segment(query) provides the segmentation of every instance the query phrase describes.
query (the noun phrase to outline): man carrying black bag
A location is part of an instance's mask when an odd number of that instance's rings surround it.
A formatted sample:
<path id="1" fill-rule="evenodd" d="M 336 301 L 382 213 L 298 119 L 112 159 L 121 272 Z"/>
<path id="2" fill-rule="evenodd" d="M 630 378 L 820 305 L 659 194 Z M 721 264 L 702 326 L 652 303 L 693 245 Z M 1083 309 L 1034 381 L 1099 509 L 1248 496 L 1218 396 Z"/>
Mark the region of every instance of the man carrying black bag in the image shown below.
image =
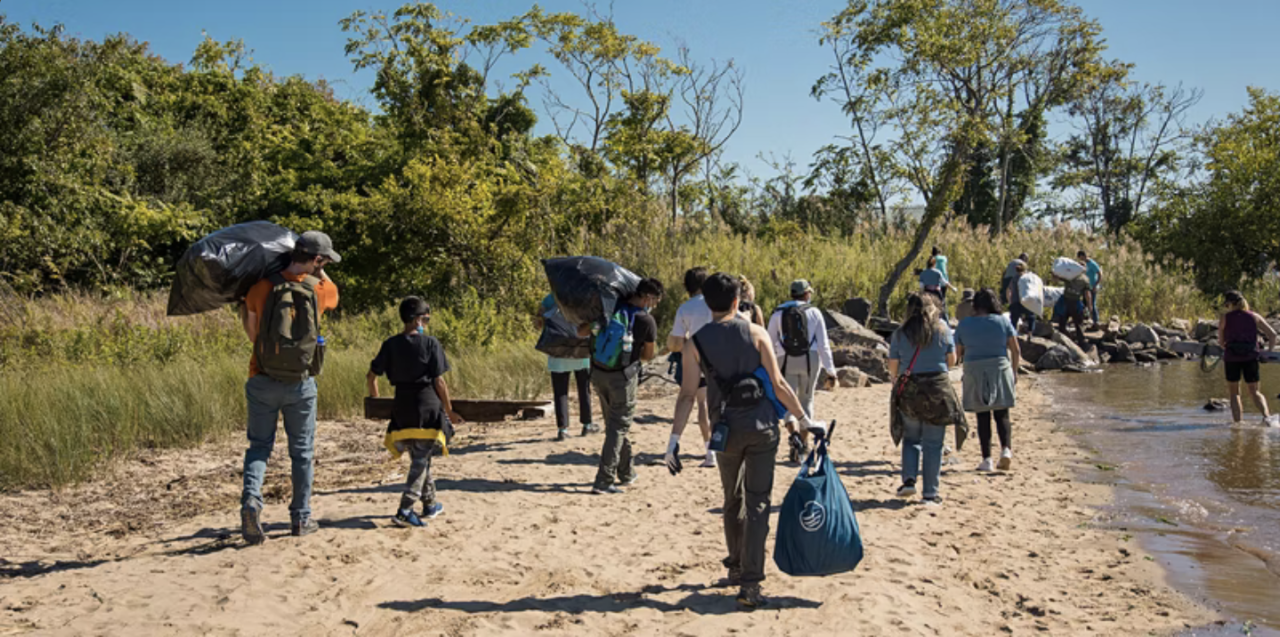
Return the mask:
<path id="1" fill-rule="evenodd" d="M 728 556 L 725 560 L 730 585 L 741 586 L 737 601 L 746 608 L 756 608 L 765 604 L 760 585 L 764 578 L 765 544 L 769 528 L 770 501 L 779 436 L 778 421 L 781 417 L 769 395 L 771 390 L 784 409 L 800 416 L 801 426 L 820 436 L 825 425 L 809 420 L 792 388 L 787 385 L 780 372 L 769 335 L 764 328 L 744 321 L 736 315 L 740 290 L 736 278 L 720 272 L 708 278 L 702 289 L 714 320 L 700 329 L 684 344 L 683 361 L 697 361 L 708 381 L 708 406 L 713 427 L 712 446 L 716 450 L 724 497 L 723 517 Z M 665 461 L 672 475 L 680 473 L 679 441 L 694 407 L 699 383 L 698 374 L 684 374 Z"/>

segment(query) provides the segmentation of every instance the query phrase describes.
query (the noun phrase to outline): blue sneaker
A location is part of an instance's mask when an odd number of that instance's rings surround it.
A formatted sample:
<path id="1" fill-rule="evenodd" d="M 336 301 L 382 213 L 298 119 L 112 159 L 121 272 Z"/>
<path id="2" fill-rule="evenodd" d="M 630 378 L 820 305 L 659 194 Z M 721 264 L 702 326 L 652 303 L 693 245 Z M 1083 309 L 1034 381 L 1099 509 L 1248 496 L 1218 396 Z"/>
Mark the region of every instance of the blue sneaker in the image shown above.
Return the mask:
<path id="1" fill-rule="evenodd" d="M 398 526 L 407 528 L 411 527 L 415 527 L 419 528 L 426 527 L 426 523 L 411 509 L 405 509 L 397 512 L 392 521 Z"/>
<path id="2" fill-rule="evenodd" d="M 423 515 L 429 519 L 433 519 L 440 515 L 443 511 L 443 505 L 437 502 L 430 505 L 424 505 Z"/>

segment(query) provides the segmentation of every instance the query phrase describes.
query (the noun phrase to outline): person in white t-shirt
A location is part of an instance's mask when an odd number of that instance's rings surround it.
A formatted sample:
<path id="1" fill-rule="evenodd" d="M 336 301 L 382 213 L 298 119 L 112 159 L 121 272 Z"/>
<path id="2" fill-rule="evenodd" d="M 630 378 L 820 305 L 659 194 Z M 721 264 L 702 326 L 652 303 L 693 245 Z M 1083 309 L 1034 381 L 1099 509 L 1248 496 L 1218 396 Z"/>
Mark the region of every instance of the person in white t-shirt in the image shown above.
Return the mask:
<path id="1" fill-rule="evenodd" d="M 833 356 L 822 312 L 809 304 L 813 295 L 813 289 L 805 279 L 793 281 L 790 289 L 792 300 L 779 306 L 771 316 L 767 328 L 785 379 L 798 396 L 806 415 L 812 420 L 814 409 L 814 396 L 821 369 L 825 369 L 833 379 L 836 375 Z M 790 340 L 799 340 L 804 353 L 788 352 L 788 329 L 787 310 L 794 307 L 803 312 L 806 333 Z M 792 449 L 792 461 L 800 461 L 799 457 L 808 447 L 808 431 L 801 431 L 804 449 Z M 799 415 L 788 414 L 789 428 Z"/>
<path id="2" fill-rule="evenodd" d="M 712 322 L 713 316 L 701 293 L 702 286 L 708 276 L 707 268 L 703 267 L 696 267 L 687 271 L 684 278 L 684 287 L 691 298 L 679 307 L 667 343 L 668 349 L 677 363 L 677 376 L 682 376 L 685 371 L 701 375 L 701 370 L 697 365 L 685 366 L 676 353 L 682 352 L 686 339 L 690 338 L 702 327 Z M 710 443 L 711 431 L 706 401 L 706 387 L 705 379 L 700 382 L 700 386 L 697 396 L 697 422 L 705 443 Z M 714 451 L 706 450 L 706 458 L 700 466 L 710 468 L 716 466 Z"/>

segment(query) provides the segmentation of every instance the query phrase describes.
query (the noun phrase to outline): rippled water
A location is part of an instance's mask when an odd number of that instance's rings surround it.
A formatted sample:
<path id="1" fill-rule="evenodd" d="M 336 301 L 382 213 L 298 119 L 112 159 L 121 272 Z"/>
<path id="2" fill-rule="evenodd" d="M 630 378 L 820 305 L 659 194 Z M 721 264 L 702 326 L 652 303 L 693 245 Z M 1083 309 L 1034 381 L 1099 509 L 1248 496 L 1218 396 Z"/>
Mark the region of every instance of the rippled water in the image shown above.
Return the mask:
<path id="1" fill-rule="evenodd" d="M 1209 399 L 1227 397 L 1222 368 L 1205 374 L 1195 362 L 1146 367 L 1112 366 L 1102 373 L 1053 376 L 1051 382 L 1059 426 L 1079 431 L 1101 459 L 1095 466 L 1097 479 L 1117 484 L 1119 497 L 1114 525 L 1133 533 L 1168 566 L 1172 584 L 1221 608 L 1228 616 L 1257 623 L 1252 635 L 1280 635 L 1280 428 L 1262 428 L 1256 408 L 1245 397 L 1245 426 L 1232 427 L 1229 412 L 1204 410 Z M 1262 389 L 1274 414 L 1280 407 L 1280 365 L 1263 365 Z"/>

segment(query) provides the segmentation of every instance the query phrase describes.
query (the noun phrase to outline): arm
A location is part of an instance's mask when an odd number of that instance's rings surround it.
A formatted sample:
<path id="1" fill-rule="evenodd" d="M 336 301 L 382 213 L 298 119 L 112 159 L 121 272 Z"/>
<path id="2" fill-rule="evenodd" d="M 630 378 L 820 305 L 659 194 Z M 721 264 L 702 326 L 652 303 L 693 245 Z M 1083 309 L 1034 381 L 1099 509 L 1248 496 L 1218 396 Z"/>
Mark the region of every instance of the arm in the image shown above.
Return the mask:
<path id="1" fill-rule="evenodd" d="M 814 311 L 819 319 L 814 327 L 816 345 L 818 349 L 820 364 L 821 368 L 826 370 L 832 378 L 836 377 L 835 368 L 832 351 L 826 327 L 820 311 Z M 768 337 L 769 342 L 772 343 L 772 338 Z"/>
<path id="2" fill-rule="evenodd" d="M 891 379 L 895 379 L 898 375 L 899 370 L 900 366 L 900 361 L 895 358 L 889 358 L 888 361 L 888 369 Z"/>
<path id="3" fill-rule="evenodd" d="M 1274 351 L 1277 343 L 1277 333 L 1273 327 L 1259 314 L 1255 312 L 1254 317 L 1259 330 L 1267 340 L 1268 344 L 1268 351 Z"/>
<path id="4" fill-rule="evenodd" d="M 953 357 L 955 362 L 950 362 L 949 365 L 954 365 L 958 362 L 962 363 L 964 359 L 964 355 L 965 349 L 962 344 L 957 344 Z"/>
<path id="5" fill-rule="evenodd" d="M 804 409 L 795 393 L 782 376 L 774 351 L 772 340 L 766 332 L 757 326 L 752 326 L 751 333 L 761 359 L 761 363 L 768 374 L 779 402 L 792 414 L 807 425 L 807 418 L 804 413 Z"/>
<path id="6" fill-rule="evenodd" d="M 1220 317 L 1218 331 L 1218 342 L 1219 346 L 1225 349 L 1226 345 L 1225 336 L 1225 314 Z"/>
<path id="7" fill-rule="evenodd" d="M 689 371 L 683 374 L 680 390 L 676 404 L 671 434 L 672 440 L 678 441 L 686 426 L 691 412 L 695 404 L 701 377 L 701 373 L 692 373 L 692 369 L 700 364 L 696 346 L 690 341 L 685 341 L 682 353 L 682 360 Z"/>
<path id="8" fill-rule="evenodd" d="M 685 339 L 673 334 L 668 337 L 666 344 L 667 350 L 672 352 L 683 351 L 685 343 Z"/>
<path id="9" fill-rule="evenodd" d="M 767 329 L 767 335 L 770 341 L 773 345 L 775 359 L 783 357 L 783 351 L 781 347 L 780 313 L 776 312 L 769 318 Z"/>
<path id="10" fill-rule="evenodd" d="M 242 325 L 250 343 L 255 345 L 259 327 L 259 320 L 257 314 L 248 310 L 246 305 L 241 304 L 241 313 Z"/>
<path id="11" fill-rule="evenodd" d="M 1011 361 L 1015 376 L 1016 379 L 1021 363 L 1021 359 L 1020 346 L 1016 337 L 1009 337 L 1007 341 L 1007 347 Z"/>
<path id="12" fill-rule="evenodd" d="M 451 422 L 458 424 L 466 421 L 453 410 L 451 400 L 446 382 L 443 377 L 437 377 L 433 382 L 437 395 L 438 395 Z"/>
<path id="13" fill-rule="evenodd" d="M 653 360 L 657 354 L 656 347 L 656 343 L 652 342 L 648 342 L 643 345 L 641 352 L 641 360 L 645 362 Z"/>
<path id="14" fill-rule="evenodd" d="M 380 398 L 377 376 L 372 370 L 367 373 L 366 379 L 367 383 L 368 396 L 374 398 Z"/>
<path id="15" fill-rule="evenodd" d="M 957 356 L 956 352 L 954 350 L 947 353 L 946 356 L 946 363 L 949 369 L 956 366 Z"/>

